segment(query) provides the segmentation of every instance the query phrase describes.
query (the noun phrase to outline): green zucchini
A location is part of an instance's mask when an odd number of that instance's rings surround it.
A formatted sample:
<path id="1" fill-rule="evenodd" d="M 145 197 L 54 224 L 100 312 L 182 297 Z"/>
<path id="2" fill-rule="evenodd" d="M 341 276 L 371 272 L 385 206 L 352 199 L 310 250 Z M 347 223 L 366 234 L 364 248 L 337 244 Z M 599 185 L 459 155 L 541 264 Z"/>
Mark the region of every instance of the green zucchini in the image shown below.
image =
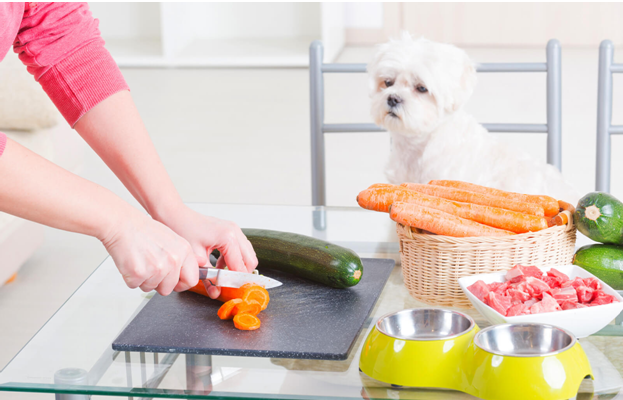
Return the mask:
<path id="1" fill-rule="evenodd" d="M 253 246 L 259 261 L 259 269 L 275 269 L 336 288 L 347 288 L 355 285 L 361 280 L 363 273 L 363 265 L 357 254 L 351 250 L 322 240 L 298 234 L 278 231 L 254 229 L 242 229 L 244 233 Z"/>
<path id="2" fill-rule="evenodd" d="M 574 222 L 578 230 L 592 240 L 603 243 L 623 244 L 623 203 L 610 194 L 601 192 L 592 192 L 581 198 L 574 214 Z"/>
<path id="3" fill-rule="evenodd" d="M 598 244 L 600 245 L 592 245 L 584 246 L 577 251 L 574 256 L 573 264 L 578 265 L 599 278 L 616 290 L 623 290 L 623 247 L 614 245 Z"/>

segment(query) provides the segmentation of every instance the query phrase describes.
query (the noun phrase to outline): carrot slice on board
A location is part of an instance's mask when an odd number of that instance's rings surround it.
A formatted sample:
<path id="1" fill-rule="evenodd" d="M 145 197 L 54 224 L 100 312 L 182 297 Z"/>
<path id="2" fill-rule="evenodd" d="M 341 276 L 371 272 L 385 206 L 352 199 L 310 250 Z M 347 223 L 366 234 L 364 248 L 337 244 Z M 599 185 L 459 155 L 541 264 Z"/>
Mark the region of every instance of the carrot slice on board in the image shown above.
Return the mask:
<path id="1" fill-rule="evenodd" d="M 228 320 L 234 318 L 235 314 L 234 310 L 237 305 L 243 302 L 243 300 L 241 299 L 233 299 L 226 302 L 219 308 L 218 313 L 217 313 L 220 319 L 224 320 Z"/>
<path id="2" fill-rule="evenodd" d="M 251 300 L 245 301 L 244 300 L 239 303 L 235 305 L 232 311 L 232 315 L 245 314 L 258 315 L 262 310 L 261 306 L 259 302 L 255 300 Z"/>
<path id="3" fill-rule="evenodd" d="M 413 204 L 401 202 L 396 202 L 391 206 L 390 213 L 391 219 L 404 225 L 410 226 L 425 230 L 436 234 L 457 237 L 490 236 L 499 236 L 514 235 L 515 233 L 509 231 L 491 227 L 438 210 Z"/>
<path id="4" fill-rule="evenodd" d="M 262 310 L 266 309 L 270 300 L 269 292 L 265 288 L 256 285 L 246 289 L 242 297 L 242 300 L 247 301 L 257 301 L 260 305 Z"/>
<path id="5" fill-rule="evenodd" d="M 248 283 L 238 288 L 221 287 L 221 293 L 217 300 L 225 302 L 235 299 L 250 300 L 255 300 L 260 304 L 261 310 L 265 310 L 267 308 L 270 298 L 267 290 L 260 286 L 253 283 Z M 188 290 L 206 296 L 208 295 L 203 283 L 200 281 L 198 285 Z"/>
<path id="6" fill-rule="evenodd" d="M 217 300 L 225 302 L 237 298 L 243 298 L 247 290 L 258 285 L 251 283 L 247 283 L 239 288 L 221 287 L 221 293 Z"/>
<path id="7" fill-rule="evenodd" d="M 249 314 L 239 314 L 234 317 L 234 324 L 237 329 L 242 330 L 255 330 L 259 328 L 261 324 L 260 320 L 256 316 Z"/>

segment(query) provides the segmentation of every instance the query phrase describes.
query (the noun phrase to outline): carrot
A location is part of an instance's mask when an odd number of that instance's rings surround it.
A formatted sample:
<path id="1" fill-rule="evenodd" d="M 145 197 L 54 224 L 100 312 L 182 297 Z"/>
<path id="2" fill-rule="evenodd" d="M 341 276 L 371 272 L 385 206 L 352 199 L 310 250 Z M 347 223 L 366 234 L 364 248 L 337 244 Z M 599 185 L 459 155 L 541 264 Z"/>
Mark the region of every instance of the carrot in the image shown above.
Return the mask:
<path id="1" fill-rule="evenodd" d="M 244 301 L 240 299 L 233 299 L 224 303 L 219 309 L 217 313 L 220 319 L 225 320 L 233 319 L 236 314 L 234 311 L 239 304 Z"/>
<path id="2" fill-rule="evenodd" d="M 574 211 L 575 213 L 575 208 L 572 204 L 565 202 L 561 200 L 558 200 L 559 210 L 560 212 L 564 211 L 568 211 L 573 215 Z"/>
<path id="3" fill-rule="evenodd" d="M 261 324 L 260 320 L 256 316 L 249 314 L 239 314 L 234 317 L 234 324 L 237 329 L 242 330 L 255 330 L 259 328 Z"/>
<path id="4" fill-rule="evenodd" d="M 358 202 L 362 207 L 379 211 L 388 211 L 391 204 L 397 201 L 416 204 L 446 212 L 453 215 L 497 228 L 519 233 L 539 231 L 548 227 L 547 223 L 544 218 L 494 207 L 458 202 L 428 195 L 396 186 L 395 188 L 379 187 L 363 190 L 358 197 Z"/>
<path id="5" fill-rule="evenodd" d="M 357 200 L 358 204 L 363 208 L 376 211 L 389 212 L 389 209 L 392 203 L 396 201 L 408 201 L 418 196 L 418 193 L 396 185 L 380 186 L 372 185 L 371 187 L 359 193 Z"/>
<path id="6" fill-rule="evenodd" d="M 266 309 L 270 300 L 269 292 L 264 288 L 258 285 L 254 285 L 245 289 L 245 292 L 241 299 L 248 302 L 253 301 L 258 301 L 262 311 Z"/>
<path id="7" fill-rule="evenodd" d="M 445 180 L 433 180 L 428 183 L 432 185 L 448 187 L 479 193 L 491 196 L 503 198 L 507 200 L 536 204 L 543 207 L 545 216 L 553 216 L 559 213 L 559 203 L 552 197 L 544 195 L 532 195 L 510 192 L 461 181 Z"/>
<path id="8" fill-rule="evenodd" d="M 260 303 L 255 300 L 251 300 L 247 301 L 241 300 L 241 302 L 237 303 L 231 313 L 235 315 L 240 314 L 245 314 L 258 315 L 262 310 Z"/>
<path id="9" fill-rule="evenodd" d="M 457 237 L 488 236 L 499 236 L 514 235 L 514 233 L 509 231 L 491 227 L 438 210 L 418 205 L 401 202 L 397 202 L 391 205 L 390 214 L 390 218 L 395 221 L 405 225 L 425 230 L 436 234 Z"/>
<path id="10" fill-rule="evenodd" d="M 403 183 L 402 186 L 415 191 L 438 197 L 461 202 L 491 206 L 538 216 L 543 218 L 544 214 L 543 207 L 537 204 L 515 201 L 469 191 L 448 187 L 424 184 L 408 183 Z"/>
<path id="11" fill-rule="evenodd" d="M 221 287 L 221 295 L 216 299 L 223 302 L 227 302 L 234 299 L 241 299 L 246 301 L 253 300 L 257 301 L 260 305 L 262 310 L 267 308 L 270 298 L 268 292 L 263 287 L 253 283 L 248 283 L 238 288 Z M 205 296 L 209 296 L 208 295 L 203 282 L 200 282 L 194 287 L 188 290 Z"/>

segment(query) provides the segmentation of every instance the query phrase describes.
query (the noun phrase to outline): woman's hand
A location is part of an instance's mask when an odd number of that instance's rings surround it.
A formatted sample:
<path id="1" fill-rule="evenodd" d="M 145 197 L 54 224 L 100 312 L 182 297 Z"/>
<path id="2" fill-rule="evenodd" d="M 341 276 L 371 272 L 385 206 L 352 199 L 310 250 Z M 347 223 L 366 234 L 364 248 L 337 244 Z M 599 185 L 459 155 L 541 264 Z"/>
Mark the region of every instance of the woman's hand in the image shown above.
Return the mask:
<path id="1" fill-rule="evenodd" d="M 152 219 L 146 215 L 136 212 L 136 214 L 122 219 L 117 227 L 108 237 L 104 238 L 102 242 L 113 259 L 128 287 L 133 288 L 140 287 L 145 293 L 155 289 L 160 294 L 165 296 L 174 291 L 183 291 L 198 284 L 198 263 L 189 243 L 165 225 Z"/>
<path id="2" fill-rule="evenodd" d="M 251 272 L 258 266 L 258 260 L 251 244 L 241 230 L 235 223 L 203 215 L 192 210 L 183 204 L 176 211 L 165 214 L 160 220 L 166 225 L 189 242 L 195 255 L 199 266 L 203 266 L 209 263 L 209 256 L 214 249 L 219 250 L 221 256 L 217 263 L 217 268 L 222 268 L 226 265 L 230 270 L 242 272 Z M 220 288 L 212 286 L 207 290 L 210 297 L 215 298 L 220 295 Z"/>

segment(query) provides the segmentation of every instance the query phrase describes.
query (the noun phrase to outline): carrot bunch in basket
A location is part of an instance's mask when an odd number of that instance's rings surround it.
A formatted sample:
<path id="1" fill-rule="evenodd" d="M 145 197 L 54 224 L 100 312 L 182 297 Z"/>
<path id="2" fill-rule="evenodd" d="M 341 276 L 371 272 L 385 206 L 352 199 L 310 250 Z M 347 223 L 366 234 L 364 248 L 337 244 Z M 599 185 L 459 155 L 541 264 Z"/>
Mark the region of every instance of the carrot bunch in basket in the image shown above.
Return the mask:
<path id="1" fill-rule="evenodd" d="M 375 211 L 388 212 L 393 221 L 436 234 L 457 237 L 484 236 L 502 236 L 539 231 L 555 224 L 565 224 L 568 218 L 560 213 L 573 207 L 568 204 L 545 195 L 531 195 L 509 192 L 465 182 L 448 180 L 434 180 L 427 184 L 405 183 L 401 185 L 375 184 L 358 194 L 357 201 L 361 207 Z"/>

